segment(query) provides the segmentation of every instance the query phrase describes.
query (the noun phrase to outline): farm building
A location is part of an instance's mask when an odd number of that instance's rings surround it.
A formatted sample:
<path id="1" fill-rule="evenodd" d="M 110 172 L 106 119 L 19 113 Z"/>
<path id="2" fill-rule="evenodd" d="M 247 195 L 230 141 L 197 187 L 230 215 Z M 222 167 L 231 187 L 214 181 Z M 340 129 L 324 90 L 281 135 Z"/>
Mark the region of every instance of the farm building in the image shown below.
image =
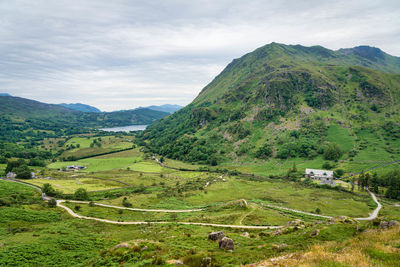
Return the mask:
<path id="1" fill-rule="evenodd" d="M 326 170 L 312 169 L 306 169 L 305 172 L 305 176 L 306 178 L 310 178 L 314 180 L 319 180 L 322 182 L 319 184 L 327 184 L 333 186 L 335 185 L 335 182 L 333 180 L 333 171 Z"/>
<path id="2" fill-rule="evenodd" d="M 78 170 L 85 169 L 86 167 L 78 165 L 70 165 L 72 166 L 68 166 L 67 165 L 66 170 Z"/>
<path id="3" fill-rule="evenodd" d="M 16 174 L 13 172 L 9 172 L 6 174 L 6 178 L 8 179 L 12 179 L 16 178 Z"/>

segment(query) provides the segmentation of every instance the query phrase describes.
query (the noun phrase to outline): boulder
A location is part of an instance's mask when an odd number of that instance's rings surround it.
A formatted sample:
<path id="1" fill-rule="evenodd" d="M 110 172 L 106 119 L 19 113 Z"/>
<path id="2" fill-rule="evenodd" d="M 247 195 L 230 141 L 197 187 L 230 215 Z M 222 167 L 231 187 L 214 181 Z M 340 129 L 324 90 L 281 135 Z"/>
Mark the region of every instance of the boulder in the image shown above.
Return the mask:
<path id="1" fill-rule="evenodd" d="M 208 239 L 213 240 L 213 241 L 220 240 L 225 237 L 225 236 L 224 232 L 220 231 L 216 231 L 218 232 L 213 232 L 208 235 Z"/>
<path id="2" fill-rule="evenodd" d="M 344 223 L 345 224 L 355 224 L 356 222 L 355 220 L 349 217 L 345 216 L 337 216 L 339 217 L 334 217 L 330 219 L 329 218 L 328 224 Z"/>
<path id="3" fill-rule="evenodd" d="M 183 261 L 179 260 L 172 259 L 172 260 L 167 261 L 168 264 L 173 265 L 175 264 L 177 266 L 182 266 L 184 264 Z"/>
<path id="4" fill-rule="evenodd" d="M 272 248 L 279 252 L 283 251 L 284 250 L 288 247 L 288 245 L 284 243 L 283 243 L 279 245 L 275 245 L 271 246 L 274 247 Z"/>
<path id="5" fill-rule="evenodd" d="M 220 249 L 229 250 L 234 250 L 234 243 L 232 239 L 225 237 L 223 237 L 219 242 L 219 247 Z"/>
<path id="6" fill-rule="evenodd" d="M 132 246 L 128 243 L 124 242 L 125 243 L 121 243 L 113 247 L 116 248 L 129 248 Z"/>
<path id="7" fill-rule="evenodd" d="M 286 225 L 286 227 L 294 227 L 294 229 L 301 229 L 305 228 L 305 222 L 299 219 L 296 219 L 296 220 L 288 222 Z"/>
<path id="8" fill-rule="evenodd" d="M 314 237 L 319 235 L 320 231 L 319 229 L 317 229 L 313 230 L 310 234 L 310 237 Z"/>

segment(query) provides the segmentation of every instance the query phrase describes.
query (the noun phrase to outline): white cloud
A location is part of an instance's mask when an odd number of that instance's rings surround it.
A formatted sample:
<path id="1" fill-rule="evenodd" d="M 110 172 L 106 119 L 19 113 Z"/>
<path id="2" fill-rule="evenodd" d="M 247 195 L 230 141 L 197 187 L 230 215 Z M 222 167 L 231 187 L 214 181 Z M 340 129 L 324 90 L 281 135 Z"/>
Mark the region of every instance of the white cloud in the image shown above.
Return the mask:
<path id="1" fill-rule="evenodd" d="M 81 102 L 93 105 L 105 110 L 127 109 L 145 105 L 169 103 L 188 104 L 200 91 L 209 82 L 233 59 L 272 41 L 290 44 L 321 45 L 334 49 L 365 44 L 379 47 L 389 53 L 400 56 L 400 21 L 399 17 L 400 5 L 399 1 L 303 1 L 285 0 L 263 1 L 259 0 L 247 1 L 206 1 L 161 0 L 157 1 L 102 1 L 98 0 L 84 1 L 17 0 L 0 2 L 0 91 L 51 103 L 68 102 Z"/>

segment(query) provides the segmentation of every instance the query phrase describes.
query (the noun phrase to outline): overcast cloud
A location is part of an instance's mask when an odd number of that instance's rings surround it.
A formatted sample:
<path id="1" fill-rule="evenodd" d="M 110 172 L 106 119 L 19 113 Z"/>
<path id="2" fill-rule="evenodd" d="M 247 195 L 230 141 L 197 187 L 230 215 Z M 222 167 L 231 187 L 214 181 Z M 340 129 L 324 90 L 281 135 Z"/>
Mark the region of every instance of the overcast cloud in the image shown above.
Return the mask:
<path id="1" fill-rule="evenodd" d="M 48 103 L 77 102 L 93 105 L 105 111 L 134 108 L 140 106 L 165 103 L 186 105 L 233 59 L 273 41 L 287 44 L 320 45 L 333 49 L 363 45 L 375 46 L 393 55 L 400 56 L 400 1 L 368 1 L 278 0 L 272 1 L 244 0 L 202 0 L 198 1 L 178 0 L 125 0 L 0 0 L 0 91 Z"/>

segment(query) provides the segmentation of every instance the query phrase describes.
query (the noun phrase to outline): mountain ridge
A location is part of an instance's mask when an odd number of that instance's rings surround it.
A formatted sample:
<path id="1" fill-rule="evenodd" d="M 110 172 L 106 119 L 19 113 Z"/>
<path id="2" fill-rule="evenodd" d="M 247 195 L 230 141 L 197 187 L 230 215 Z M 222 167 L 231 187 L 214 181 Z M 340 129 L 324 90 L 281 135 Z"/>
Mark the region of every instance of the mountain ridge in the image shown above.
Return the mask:
<path id="1" fill-rule="evenodd" d="M 132 125 L 149 124 L 170 114 L 169 113 L 147 109 L 141 109 L 124 111 L 108 112 L 83 112 L 67 108 L 60 105 L 43 103 L 38 101 L 18 97 L 8 96 L 2 96 L 0 99 L 0 126 L 1 124 L 0 135 L 3 140 L 12 141 L 17 141 L 23 138 L 30 138 L 29 132 L 32 136 L 36 136 L 40 133 L 41 136 L 52 136 L 52 132 L 55 132 L 57 137 L 58 135 L 85 132 L 91 129 Z"/>
<path id="2" fill-rule="evenodd" d="M 322 150 L 321 144 L 326 141 L 326 130 L 333 124 L 349 128 L 353 132 L 367 125 L 383 125 L 387 123 L 397 126 L 400 95 L 400 63 L 399 58 L 391 56 L 377 49 L 365 47 L 333 51 L 320 46 L 306 47 L 299 45 L 287 45 L 271 43 L 235 59 L 201 91 L 191 104 L 148 128 L 143 134 L 141 138 L 149 141 L 148 150 L 169 157 L 194 162 L 210 163 L 222 162 L 243 157 L 254 158 L 261 148 L 270 146 L 270 156 L 284 158 L 301 156 L 312 157 Z M 294 130 L 303 134 L 301 148 L 295 146 L 296 141 L 289 134 L 289 130 Z M 276 140 L 276 136 L 288 140 L 284 142 Z M 322 123 L 320 118 L 331 116 Z M 315 127 L 315 132 L 309 131 L 309 127 Z M 292 123 L 295 127 L 284 125 Z M 301 149 L 309 152 L 300 153 Z M 285 142 L 292 144 L 290 148 Z"/>
<path id="3" fill-rule="evenodd" d="M 85 104 L 79 103 L 62 103 L 58 105 L 60 105 L 67 108 L 74 110 L 85 112 L 101 112 L 101 110 L 93 106 Z"/>

